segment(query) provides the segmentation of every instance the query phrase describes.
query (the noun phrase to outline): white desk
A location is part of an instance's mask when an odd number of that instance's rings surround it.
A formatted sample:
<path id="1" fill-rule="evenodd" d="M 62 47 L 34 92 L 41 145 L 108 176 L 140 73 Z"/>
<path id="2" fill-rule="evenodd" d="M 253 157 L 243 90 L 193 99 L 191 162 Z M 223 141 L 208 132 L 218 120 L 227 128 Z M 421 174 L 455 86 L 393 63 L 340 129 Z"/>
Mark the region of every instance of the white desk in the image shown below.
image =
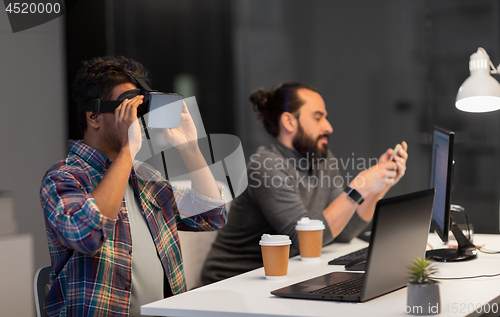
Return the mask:
<path id="1" fill-rule="evenodd" d="M 324 248 L 321 261 L 317 263 L 303 262 L 297 257 L 290 259 L 287 280 L 273 281 L 265 280 L 262 268 L 216 283 L 159 301 L 142 306 L 141 311 L 142 315 L 171 316 L 201 316 L 206 317 L 237 316 L 406 316 L 406 287 L 364 303 L 344 303 L 331 301 L 311 300 L 281 298 L 271 295 L 270 291 L 329 272 L 344 270 L 342 266 L 327 265 L 328 260 L 366 246 L 365 242 L 357 239 L 348 244 L 334 244 Z M 500 294 L 500 277 L 462 280 L 450 280 L 442 281 L 440 287 L 442 310 L 440 316 L 465 316 L 473 312 L 476 305 L 485 304 Z M 480 253 L 477 260 L 459 263 L 436 263 L 440 277 L 456 277 L 500 273 L 500 254 L 494 255 Z M 478 245 L 486 244 L 487 249 L 500 250 L 500 235 L 476 235 L 474 242 Z M 438 237 L 431 234 L 428 241 L 436 248 L 442 245 Z"/>

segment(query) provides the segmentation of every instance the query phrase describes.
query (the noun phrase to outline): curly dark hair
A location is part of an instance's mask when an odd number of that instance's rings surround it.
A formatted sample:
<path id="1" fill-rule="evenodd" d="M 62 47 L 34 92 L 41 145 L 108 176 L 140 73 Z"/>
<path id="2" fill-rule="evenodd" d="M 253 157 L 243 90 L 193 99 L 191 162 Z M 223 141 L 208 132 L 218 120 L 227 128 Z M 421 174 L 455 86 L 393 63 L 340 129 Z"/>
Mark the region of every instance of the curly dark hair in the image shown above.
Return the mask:
<path id="1" fill-rule="evenodd" d="M 285 82 L 270 90 L 266 90 L 260 88 L 252 92 L 249 98 L 253 105 L 253 109 L 258 113 L 257 118 L 262 121 L 267 132 L 274 137 L 279 136 L 279 121 L 282 113 L 287 112 L 294 114 L 298 119 L 298 111 L 305 102 L 298 96 L 297 91 L 300 89 L 307 89 L 319 93 L 317 89 L 307 84 L 300 82 Z"/>
<path id="2" fill-rule="evenodd" d="M 142 79 L 145 83 L 149 85 L 150 81 L 148 77 L 148 72 L 143 65 L 136 61 L 122 56 L 106 56 L 104 57 L 99 57 L 83 62 L 74 82 L 73 96 L 77 103 L 77 108 L 79 102 L 98 98 L 102 100 L 108 100 L 111 92 L 115 86 L 125 83 L 132 83 L 137 85 L 136 79 L 128 73 L 132 72 L 136 78 Z M 87 128 L 86 116 L 86 112 L 79 109 L 77 117 L 79 126 L 83 135 Z"/>

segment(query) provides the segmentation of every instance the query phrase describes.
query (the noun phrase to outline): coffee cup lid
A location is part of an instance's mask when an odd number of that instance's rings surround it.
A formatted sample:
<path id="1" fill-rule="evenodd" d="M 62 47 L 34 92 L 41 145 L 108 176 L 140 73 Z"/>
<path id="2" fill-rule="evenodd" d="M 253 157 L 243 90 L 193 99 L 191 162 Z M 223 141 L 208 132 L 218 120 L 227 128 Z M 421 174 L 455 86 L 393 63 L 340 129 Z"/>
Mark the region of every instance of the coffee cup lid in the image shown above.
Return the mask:
<path id="1" fill-rule="evenodd" d="M 290 238 L 286 235 L 277 235 L 263 234 L 259 243 L 260 245 L 269 246 L 289 245 L 292 243 L 291 242 Z"/>
<path id="2" fill-rule="evenodd" d="M 324 230 L 325 226 L 321 220 L 314 220 L 307 217 L 304 217 L 297 222 L 296 230 L 301 231 L 303 231 Z"/>

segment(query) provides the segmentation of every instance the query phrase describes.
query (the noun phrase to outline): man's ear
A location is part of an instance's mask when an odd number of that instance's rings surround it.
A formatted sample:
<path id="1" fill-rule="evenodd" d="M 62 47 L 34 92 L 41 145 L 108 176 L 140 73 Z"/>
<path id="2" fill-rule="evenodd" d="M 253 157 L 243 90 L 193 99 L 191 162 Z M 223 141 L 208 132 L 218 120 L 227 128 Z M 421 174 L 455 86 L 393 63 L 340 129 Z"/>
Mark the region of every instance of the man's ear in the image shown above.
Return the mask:
<path id="1" fill-rule="evenodd" d="M 86 116 L 87 126 L 96 130 L 100 127 L 101 121 L 100 123 L 101 116 L 99 116 L 99 113 L 87 112 L 86 111 Z"/>
<path id="2" fill-rule="evenodd" d="M 296 117 L 292 114 L 288 112 L 283 112 L 280 118 L 280 121 L 281 125 L 286 132 L 292 134 L 297 130 L 298 126 L 298 121 Z"/>

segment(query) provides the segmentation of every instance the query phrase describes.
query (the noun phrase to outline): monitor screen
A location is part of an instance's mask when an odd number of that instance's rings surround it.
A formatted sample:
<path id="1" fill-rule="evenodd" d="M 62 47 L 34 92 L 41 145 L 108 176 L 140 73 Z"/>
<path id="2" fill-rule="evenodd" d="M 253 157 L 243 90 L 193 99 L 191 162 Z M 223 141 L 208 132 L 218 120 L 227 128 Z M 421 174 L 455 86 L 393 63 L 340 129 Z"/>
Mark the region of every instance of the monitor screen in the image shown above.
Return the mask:
<path id="1" fill-rule="evenodd" d="M 432 226 L 443 241 L 448 242 L 448 235 L 450 228 L 450 212 L 452 185 L 454 132 L 441 128 L 435 127 L 433 133 L 433 143 L 431 169 L 431 178 L 430 187 L 435 189 L 435 196 L 434 207 L 432 217 Z"/>

